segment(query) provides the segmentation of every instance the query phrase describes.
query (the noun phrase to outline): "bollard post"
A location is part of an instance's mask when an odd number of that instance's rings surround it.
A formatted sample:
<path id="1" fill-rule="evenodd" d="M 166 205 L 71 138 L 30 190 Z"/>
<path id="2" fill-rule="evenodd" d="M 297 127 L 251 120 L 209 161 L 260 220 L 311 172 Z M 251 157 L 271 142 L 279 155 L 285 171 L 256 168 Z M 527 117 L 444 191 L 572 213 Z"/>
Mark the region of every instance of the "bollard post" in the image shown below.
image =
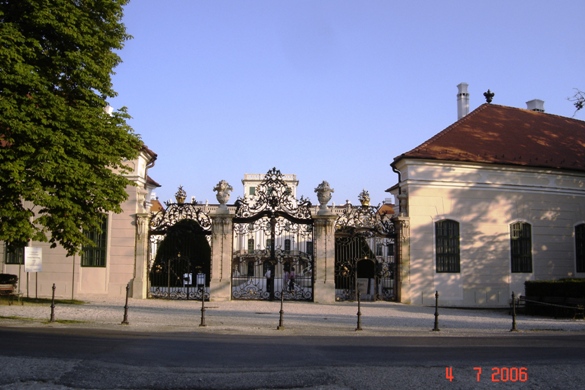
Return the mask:
<path id="1" fill-rule="evenodd" d="M 281 290 L 281 301 L 279 315 L 280 313 L 279 321 L 279 325 L 277 326 L 277 330 L 284 330 L 283 319 L 284 309 L 283 311 L 284 294 L 284 290 Z"/>
<path id="2" fill-rule="evenodd" d="M 129 282 L 126 287 L 126 296 L 125 301 L 124 312 L 123 321 L 120 323 L 123 325 L 129 325 L 128 318 L 128 301 L 130 284 Z"/>
<path id="3" fill-rule="evenodd" d="M 205 310 L 206 310 L 204 305 L 205 297 L 205 287 L 204 285 L 201 289 L 202 298 L 201 317 L 200 327 L 206 327 L 205 316 Z"/>
<path id="4" fill-rule="evenodd" d="M 438 316 L 439 318 L 438 309 L 438 301 L 439 295 L 438 291 L 436 291 L 435 296 L 435 312 L 434 317 L 435 315 L 434 326 L 433 331 L 440 331 L 439 327 L 438 326 Z"/>
<path id="5" fill-rule="evenodd" d="M 52 288 L 52 292 L 51 311 L 50 318 L 49 322 L 55 322 L 54 307 L 55 309 L 55 293 L 56 287 L 54 283 L 53 284 Z"/>
<path id="6" fill-rule="evenodd" d="M 516 324 L 516 300 L 514 292 L 512 292 L 512 327 L 510 331 L 513 332 L 517 331 Z"/>
<path id="7" fill-rule="evenodd" d="M 358 290 L 357 295 L 358 299 L 358 303 L 357 322 L 357 326 L 355 330 L 356 331 L 360 331 L 362 330 L 361 323 L 361 306 L 360 293 Z"/>

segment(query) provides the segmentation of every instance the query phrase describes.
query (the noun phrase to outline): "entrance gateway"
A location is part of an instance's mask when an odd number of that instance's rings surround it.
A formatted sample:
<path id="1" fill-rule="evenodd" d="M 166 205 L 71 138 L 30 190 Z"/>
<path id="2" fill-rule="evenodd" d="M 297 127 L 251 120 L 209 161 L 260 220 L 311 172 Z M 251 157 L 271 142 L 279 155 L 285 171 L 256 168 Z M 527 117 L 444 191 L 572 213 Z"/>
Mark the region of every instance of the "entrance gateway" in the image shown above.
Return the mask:
<path id="1" fill-rule="evenodd" d="M 251 192 L 231 205 L 227 204 L 232 187 L 223 180 L 216 187 L 219 206 L 184 202 L 186 195 L 181 186 L 176 195 L 177 203 L 166 202 L 167 208 L 151 215 L 149 235 L 149 298 L 177 299 L 286 300 L 330 302 L 357 299 L 359 293 L 361 300 L 396 300 L 397 250 L 392 205 L 370 206 L 368 193 L 364 190 L 359 196 L 361 205 L 327 206 L 333 191 L 327 182 L 322 182 L 315 190 L 321 206 L 313 206 L 307 198 L 296 199 L 296 175 L 284 175 L 274 168 L 263 175 L 253 175 L 261 178 Z"/>

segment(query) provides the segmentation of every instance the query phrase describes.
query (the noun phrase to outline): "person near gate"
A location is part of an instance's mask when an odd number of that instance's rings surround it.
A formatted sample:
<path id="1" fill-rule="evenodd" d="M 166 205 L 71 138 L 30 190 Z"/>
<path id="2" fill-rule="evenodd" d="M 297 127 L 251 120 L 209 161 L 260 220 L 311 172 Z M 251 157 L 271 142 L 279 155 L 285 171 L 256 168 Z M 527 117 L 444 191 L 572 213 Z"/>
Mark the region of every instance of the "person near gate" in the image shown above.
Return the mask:
<path id="1" fill-rule="evenodd" d="M 287 289 L 288 289 L 288 279 L 290 272 L 290 263 L 285 263 L 284 266 L 284 271 L 282 274 L 282 289 L 283 291 Z"/>
<path id="2" fill-rule="evenodd" d="M 294 290 L 295 276 L 295 269 L 296 268 L 292 267 L 290 272 L 288 276 L 288 281 L 289 279 L 288 285 L 289 291 L 293 291 Z"/>
<path id="3" fill-rule="evenodd" d="M 271 270 L 269 267 L 265 274 L 266 280 L 267 293 L 268 292 L 272 292 L 272 287 L 273 281 L 272 277 Z"/>

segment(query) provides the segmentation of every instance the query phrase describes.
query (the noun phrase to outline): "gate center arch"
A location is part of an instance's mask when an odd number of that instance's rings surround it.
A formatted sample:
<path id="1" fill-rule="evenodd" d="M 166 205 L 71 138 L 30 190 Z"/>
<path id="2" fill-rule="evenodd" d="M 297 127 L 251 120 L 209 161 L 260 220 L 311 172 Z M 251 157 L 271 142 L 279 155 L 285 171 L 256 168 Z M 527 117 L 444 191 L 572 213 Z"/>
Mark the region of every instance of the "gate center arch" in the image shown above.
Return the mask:
<path id="1" fill-rule="evenodd" d="M 273 300 L 282 298 L 286 300 L 313 300 L 314 263 L 313 246 L 313 222 L 310 211 L 311 203 L 302 197 L 298 201 L 293 195 L 293 190 L 279 170 L 273 168 L 264 176 L 264 180 L 257 186 L 254 196 L 239 198 L 236 203 L 236 212 L 233 220 L 234 240 L 232 264 L 232 300 Z"/>

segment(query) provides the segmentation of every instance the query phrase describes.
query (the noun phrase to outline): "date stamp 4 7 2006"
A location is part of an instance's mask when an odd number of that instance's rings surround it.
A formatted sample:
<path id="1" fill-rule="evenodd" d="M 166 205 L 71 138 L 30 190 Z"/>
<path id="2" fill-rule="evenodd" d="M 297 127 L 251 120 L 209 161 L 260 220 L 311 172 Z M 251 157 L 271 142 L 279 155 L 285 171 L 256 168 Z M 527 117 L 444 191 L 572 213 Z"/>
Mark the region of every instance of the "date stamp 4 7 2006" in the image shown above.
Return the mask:
<path id="1" fill-rule="evenodd" d="M 525 367 L 491 367 L 491 382 L 528 382 L 528 369 Z M 450 367 L 446 367 L 446 371 L 445 378 L 451 382 L 455 379 L 453 367 L 448 366 Z M 480 382 L 482 378 L 483 371 L 482 367 L 473 367 L 476 377 L 476 381 Z M 488 371 L 488 375 L 490 374 Z"/>

